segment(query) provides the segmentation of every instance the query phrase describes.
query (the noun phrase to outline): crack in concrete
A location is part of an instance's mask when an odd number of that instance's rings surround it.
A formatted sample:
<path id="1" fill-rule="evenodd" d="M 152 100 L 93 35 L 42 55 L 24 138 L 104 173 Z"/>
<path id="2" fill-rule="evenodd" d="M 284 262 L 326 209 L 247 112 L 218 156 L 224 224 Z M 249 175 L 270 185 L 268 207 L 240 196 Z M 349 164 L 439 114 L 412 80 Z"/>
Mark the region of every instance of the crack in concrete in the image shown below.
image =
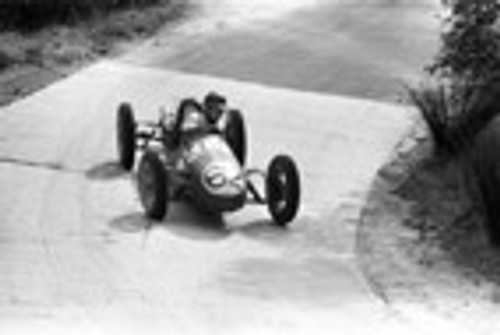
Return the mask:
<path id="1" fill-rule="evenodd" d="M 50 170 L 70 172 L 75 172 L 68 169 L 60 163 L 54 162 L 42 162 L 32 161 L 25 159 L 18 158 L 12 157 L 0 157 L 0 164 L 5 164 L 22 166 L 34 168 L 45 169 Z"/>

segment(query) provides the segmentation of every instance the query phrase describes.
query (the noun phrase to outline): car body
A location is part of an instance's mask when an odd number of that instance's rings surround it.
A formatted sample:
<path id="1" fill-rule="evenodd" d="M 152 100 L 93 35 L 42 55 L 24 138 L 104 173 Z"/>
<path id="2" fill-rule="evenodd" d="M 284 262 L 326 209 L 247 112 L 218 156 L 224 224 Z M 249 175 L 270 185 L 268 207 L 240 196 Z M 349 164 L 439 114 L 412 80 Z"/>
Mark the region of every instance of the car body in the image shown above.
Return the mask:
<path id="1" fill-rule="evenodd" d="M 267 172 L 257 169 L 245 169 L 246 151 L 246 131 L 242 114 L 237 110 L 227 110 L 220 123 L 207 123 L 203 116 L 203 106 L 192 99 L 183 99 L 176 113 L 161 112 L 158 122 L 136 123 L 130 103 L 122 103 L 118 109 L 118 148 L 120 163 L 125 169 L 133 169 L 136 150 L 143 151 L 137 173 L 139 195 L 147 216 L 152 219 L 162 220 L 167 213 L 169 200 L 188 199 L 204 212 L 215 213 L 231 212 L 240 209 L 251 199 L 256 203 L 267 204 L 275 222 L 281 225 L 286 225 L 294 218 L 298 210 L 300 197 L 300 183 L 298 171 L 294 162 L 288 155 L 278 155 L 273 159 Z M 264 178 L 266 187 L 264 191 L 258 191 L 252 180 L 252 175 Z M 177 117 L 182 114 L 182 125 L 178 126 Z"/>

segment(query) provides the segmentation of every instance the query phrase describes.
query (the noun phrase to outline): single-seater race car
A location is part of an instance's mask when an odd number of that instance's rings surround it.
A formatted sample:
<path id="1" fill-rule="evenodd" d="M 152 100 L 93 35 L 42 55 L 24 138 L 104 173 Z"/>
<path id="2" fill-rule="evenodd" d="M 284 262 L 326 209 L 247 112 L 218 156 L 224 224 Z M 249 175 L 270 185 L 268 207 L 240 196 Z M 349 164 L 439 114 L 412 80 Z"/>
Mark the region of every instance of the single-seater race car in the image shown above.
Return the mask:
<path id="1" fill-rule="evenodd" d="M 271 160 L 267 171 L 245 168 L 247 148 L 246 130 L 243 115 L 239 110 L 226 108 L 226 98 L 216 93 L 208 93 L 201 103 L 192 98 L 182 100 L 174 113 L 160 109 L 159 118 L 157 122 L 136 122 L 132 106 L 128 103 L 120 104 L 117 111 L 117 146 L 120 166 L 127 170 L 133 170 L 137 150 L 142 152 L 137 171 L 137 180 L 139 197 L 147 217 L 154 220 L 161 220 L 168 214 L 169 202 L 173 199 L 189 199 L 202 211 L 214 214 L 235 211 L 242 208 L 249 201 L 267 206 L 274 222 L 281 226 L 285 226 L 295 218 L 300 204 L 300 181 L 298 169 L 292 158 L 287 155 L 277 155 Z M 255 178 L 263 178 L 264 183 L 259 183 L 264 190 L 258 190 Z"/>

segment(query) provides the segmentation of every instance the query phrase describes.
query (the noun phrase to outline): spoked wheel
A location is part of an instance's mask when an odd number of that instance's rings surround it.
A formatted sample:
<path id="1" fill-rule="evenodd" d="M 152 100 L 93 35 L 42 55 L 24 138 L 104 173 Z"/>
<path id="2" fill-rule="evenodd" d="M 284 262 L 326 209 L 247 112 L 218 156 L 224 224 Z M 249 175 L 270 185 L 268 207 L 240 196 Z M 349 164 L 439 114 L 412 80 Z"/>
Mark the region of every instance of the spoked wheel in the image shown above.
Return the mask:
<path id="1" fill-rule="evenodd" d="M 298 211 L 300 203 L 300 179 L 297 167 L 292 159 L 289 156 L 281 155 L 276 157 L 271 161 L 266 179 L 266 192 L 268 208 L 275 223 L 281 226 L 285 226 L 294 219 Z"/>
<path id="2" fill-rule="evenodd" d="M 143 156 L 139 164 L 137 180 L 138 178 L 138 184 L 139 196 L 147 217 L 156 220 L 162 220 L 167 213 L 169 200 L 168 195 L 169 180 L 167 171 L 158 155 L 153 152 L 146 152 Z"/>
<path id="3" fill-rule="evenodd" d="M 127 170 L 131 170 L 134 164 L 135 156 L 135 149 L 136 125 L 131 105 L 127 103 L 122 103 L 119 107 L 117 113 L 117 146 L 120 166 Z"/>
<path id="4" fill-rule="evenodd" d="M 246 136 L 246 132 L 244 119 L 242 113 L 238 110 L 228 110 L 227 121 L 223 131 L 223 134 L 227 142 L 241 165 L 244 166 L 246 161 L 247 147 Z"/>

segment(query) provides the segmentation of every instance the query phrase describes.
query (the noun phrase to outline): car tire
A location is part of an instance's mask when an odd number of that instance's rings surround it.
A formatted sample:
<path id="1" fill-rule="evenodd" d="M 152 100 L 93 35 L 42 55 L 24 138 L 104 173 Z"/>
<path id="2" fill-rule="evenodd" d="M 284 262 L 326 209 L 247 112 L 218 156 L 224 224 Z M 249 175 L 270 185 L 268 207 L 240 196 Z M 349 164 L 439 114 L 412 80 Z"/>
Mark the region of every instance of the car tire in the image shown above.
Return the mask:
<path id="1" fill-rule="evenodd" d="M 139 164 L 137 178 L 139 197 L 147 218 L 155 220 L 161 220 L 167 215 L 169 198 L 168 196 L 169 178 L 168 172 L 165 168 L 163 163 L 158 154 L 148 151 L 143 156 Z"/>
<path id="2" fill-rule="evenodd" d="M 285 155 L 279 155 L 272 160 L 269 166 L 265 184 L 268 209 L 275 223 L 280 226 L 285 226 L 294 219 L 298 211 L 300 203 L 300 176 L 296 165 L 290 157 Z"/>
<path id="3" fill-rule="evenodd" d="M 121 103 L 117 112 L 117 147 L 119 159 L 119 163 L 121 167 L 128 171 L 132 169 L 135 161 L 136 137 L 136 125 L 132 108 L 130 104 L 126 103 Z"/>
<path id="4" fill-rule="evenodd" d="M 245 165 L 247 152 L 247 146 L 246 131 L 244 119 L 242 113 L 238 110 L 229 110 L 227 116 L 226 122 L 223 131 L 223 135 L 233 152 L 242 167 Z"/>

